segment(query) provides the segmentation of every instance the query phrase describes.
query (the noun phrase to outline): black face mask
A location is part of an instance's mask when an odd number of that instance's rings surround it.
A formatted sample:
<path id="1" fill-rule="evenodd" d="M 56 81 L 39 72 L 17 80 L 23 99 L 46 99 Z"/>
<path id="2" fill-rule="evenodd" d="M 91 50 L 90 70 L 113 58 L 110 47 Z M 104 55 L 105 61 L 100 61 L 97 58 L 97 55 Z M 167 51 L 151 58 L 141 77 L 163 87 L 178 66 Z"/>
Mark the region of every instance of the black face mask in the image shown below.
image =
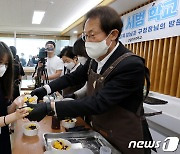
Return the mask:
<path id="1" fill-rule="evenodd" d="M 54 51 L 54 48 L 50 47 L 46 48 L 47 51 Z"/>

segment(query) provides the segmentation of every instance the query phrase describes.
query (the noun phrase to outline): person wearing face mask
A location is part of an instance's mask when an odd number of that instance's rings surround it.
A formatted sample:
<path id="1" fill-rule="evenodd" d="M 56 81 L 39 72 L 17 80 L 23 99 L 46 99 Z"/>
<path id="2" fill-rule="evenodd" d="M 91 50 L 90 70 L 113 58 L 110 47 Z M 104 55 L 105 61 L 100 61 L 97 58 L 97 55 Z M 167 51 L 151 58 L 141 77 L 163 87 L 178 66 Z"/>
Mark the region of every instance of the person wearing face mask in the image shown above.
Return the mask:
<path id="1" fill-rule="evenodd" d="M 65 72 L 64 70 L 64 75 L 70 73 L 74 72 L 78 67 L 82 67 L 82 64 L 78 62 L 78 59 L 76 55 L 74 54 L 73 54 L 72 50 L 73 52 L 73 47 L 69 46 L 65 46 L 67 47 L 64 47 L 59 55 L 59 57 L 63 60 L 65 69 L 64 68 Z M 67 88 L 63 89 L 63 96 L 67 97 L 68 94 L 71 94 L 82 87 L 84 85 L 84 81 L 83 83 L 76 86 L 71 86 Z"/>
<path id="2" fill-rule="evenodd" d="M 14 62 L 13 65 L 14 74 L 13 83 L 13 96 L 12 101 L 14 101 L 19 95 L 20 97 L 20 85 L 22 77 L 23 76 L 25 75 L 23 68 L 20 62 L 17 58 L 17 54 L 16 54 L 17 52 L 16 47 L 12 46 L 8 47 L 10 48 L 12 53 L 13 57 L 14 60 L 12 61 Z M 9 127 L 10 127 L 10 132 L 13 133 L 14 131 L 14 125 L 12 122 Z"/>
<path id="3" fill-rule="evenodd" d="M 86 52 L 85 46 L 85 42 L 83 40 L 81 36 L 80 38 L 78 38 L 75 42 L 73 46 L 73 52 L 76 56 L 77 54 L 78 59 L 78 63 L 79 62 L 83 65 L 84 65 L 89 57 L 88 56 Z M 87 86 L 87 81 L 84 86 L 80 89 L 71 94 L 65 95 L 65 97 L 70 98 L 76 99 L 78 98 L 82 98 L 86 96 Z"/>
<path id="4" fill-rule="evenodd" d="M 56 79 L 62 75 L 63 70 L 64 66 L 62 60 L 56 55 L 55 54 L 55 48 L 56 46 L 54 42 L 52 41 L 48 41 L 45 45 L 45 47 L 47 51 L 47 59 L 46 66 L 48 78 L 45 78 L 45 75 L 42 75 L 41 79 L 45 81 L 45 80 L 49 80 L 50 82 L 54 80 L 55 79 Z M 39 62 L 38 65 L 38 67 L 42 67 L 43 65 L 43 64 Z"/>
<path id="5" fill-rule="evenodd" d="M 78 68 L 74 72 L 65 75 L 55 80 L 47 85 L 49 87 L 49 91 L 43 88 L 36 89 L 30 94 L 33 95 L 42 96 L 60 89 L 63 89 L 69 86 L 73 86 L 83 82 L 87 81 L 87 96 L 83 98 L 69 101 L 63 101 L 55 102 L 53 101 L 47 104 L 43 103 L 40 103 L 36 105 L 32 105 L 34 109 L 27 117 L 30 120 L 35 120 L 40 121 L 47 115 L 53 115 L 55 110 L 59 119 L 63 119 L 66 117 L 74 117 L 78 116 L 91 115 L 92 125 L 93 129 L 100 133 L 113 145 L 122 153 L 127 154 L 150 154 L 152 149 L 144 148 L 139 149 L 137 148 L 128 148 L 130 141 L 152 141 L 152 138 L 148 128 L 148 125 L 144 116 L 143 101 L 143 90 L 145 78 L 146 76 L 147 83 L 147 87 L 149 87 L 148 70 L 145 66 L 144 59 L 134 54 L 123 45 L 119 40 L 123 25 L 118 13 L 112 8 L 106 6 L 102 6 L 90 10 L 86 15 L 84 26 L 83 40 L 85 41 L 86 52 L 90 58 L 82 67 Z"/>
<path id="6" fill-rule="evenodd" d="M 13 58 L 10 50 L 6 44 L 2 42 L 0 42 L 0 153 L 3 154 L 11 154 L 11 147 L 10 140 L 9 129 L 8 124 L 9 124 L 28 115 L 28 113 L 27 109 L 15 109 L 22 106 L 24 102 L 24 98 L 20 96 L 21 97 L 16 98 L 11 104 L 10 100 L 12 97 L 13 90 L 12 92 L 13 86 Z"/>
<path id="7" fill-rule="evenodd" d="M 86 52 L 85 46 L 85 42 L 83 41 L 81 37 L 80 38 L 76 40 L 73 46 L 73 52 L 76 56 L 77 54 L 78 60 L 82 65 L 84 65 L 89 57 L 88 56 Z"/>
<path id="8" fill-rule="evenodd" d="M 13 96 L 13 100 L 19 96 L 20 96 L 20 91 L 19 89 L 21 88 L 19 88 L 22 77 L 23 76 L 25 75 L 23 68 L 21 64 L 17 59 L 16 56 L 17 56 L 16 54 L 17 52 L 16 47 L 12 46 L 8 47 L 10 48 L 13 56 L 14 61 L 13 66 L 14 70 L 13 68 L 14 72 L 14 81 L 13 79 L 14 85 Z"/>

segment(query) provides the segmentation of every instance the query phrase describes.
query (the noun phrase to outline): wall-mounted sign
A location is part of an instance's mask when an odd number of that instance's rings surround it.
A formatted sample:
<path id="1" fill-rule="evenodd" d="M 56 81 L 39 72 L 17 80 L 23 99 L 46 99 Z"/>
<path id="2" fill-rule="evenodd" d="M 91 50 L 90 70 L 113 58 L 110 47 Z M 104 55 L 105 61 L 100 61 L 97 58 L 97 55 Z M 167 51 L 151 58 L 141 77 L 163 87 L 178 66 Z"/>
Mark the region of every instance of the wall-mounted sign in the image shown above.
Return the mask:
<path id="1" fill-rule="evenodd" d="M 134 11 L 127 14 L 121 17 L 124 26 L 120 37 L 120 41 L 124 44 L 126 44 L 151 40 L 170 37 L 176 36 L 180 36 L 180 0 L 158 0 L 156 1 L 151 3 Z"/>

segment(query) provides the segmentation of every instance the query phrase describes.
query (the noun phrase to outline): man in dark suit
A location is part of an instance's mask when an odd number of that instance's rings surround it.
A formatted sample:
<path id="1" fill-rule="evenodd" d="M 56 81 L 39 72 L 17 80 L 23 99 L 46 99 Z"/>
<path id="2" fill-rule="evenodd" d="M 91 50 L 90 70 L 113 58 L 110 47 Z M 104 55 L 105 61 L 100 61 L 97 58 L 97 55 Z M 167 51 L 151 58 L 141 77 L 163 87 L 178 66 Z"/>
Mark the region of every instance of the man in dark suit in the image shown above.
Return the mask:
<path id="1" fill-rule="evenodd" d="M 98 7 L 87 13 L 84 27 L 83 40 L 84 38 L 87 53 L 90 58 L 83 67 L 78 68 L 75 72 L 66 75 L 59 78 L 45 86 L 34 90 L 31 94 L 41 97 L 50 93 L 87 81 L 87 97 L 71 101 L 65 101 L 45 103 L 41 103 L 31 106 L 35 109 L 29 114 L 28 118 L 31 120 L 35 120 L 39 121 L 47 115 L 54 115 L 53 110 L 57 114 L 58 118 L 62 119 L 66 117 L 73 117 L 87 115 L 91 115 L 92 127 L 99 132 L 109 141 L 123 153 L 128 154 L 147 154 L 151 153 L 150 149 L 146 149 L 128 148 L 129 142 L 133 140 L 136 141 L 151 140 L 151 138 L 146 121 L 142 118 L 143 114 L 143 92 L 145 71 L 145 67 L 143 61 L 140 57 L 133 55 L 133 53 L 124 47 L 122 43 L 118 41 L 121 33 L 123 24 L 116 11 L 106 6 L 104 7 Z"/>

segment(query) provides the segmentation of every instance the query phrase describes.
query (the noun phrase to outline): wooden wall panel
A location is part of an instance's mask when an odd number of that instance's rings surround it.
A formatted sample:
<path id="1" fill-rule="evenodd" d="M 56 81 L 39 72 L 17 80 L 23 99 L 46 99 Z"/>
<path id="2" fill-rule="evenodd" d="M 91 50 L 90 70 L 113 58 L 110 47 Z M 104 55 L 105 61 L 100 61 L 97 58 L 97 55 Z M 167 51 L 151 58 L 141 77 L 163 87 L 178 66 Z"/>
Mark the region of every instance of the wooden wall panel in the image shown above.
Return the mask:
<path id="1" fill-rule="evenodd" d="M 173 96 L 180 97 L 180 36 L 176 37 L 174 37 L 156 40 L 147 41 L 129 44 L 125 46 L 128 48 L 136 54 L 142 57 L 146 60 L 146 66 L 149 68 L 150 72 L 151 84 L 151 88 L 150 90 L 164 94 Z"/>
<path id="2" fill-rule="evenodd" d="M 153 41 L 149 41 L 149 44 L 147 54 L 147 66 L 149 69 L 151 73 L 151 69 L 152 57 L 153 43 Z"/>
<path id="3" fill-rule="evenodd" d="M 172 77 L 170 91 L 170 95 L 175 96 L 176 96 L 176 92 L 178 84 L 177 85 L 178 81 L 178 78 L 180 70 L 180 37 L 179 35 L 176 39 L 176 45 L 175 49 L 174 62 L 172 73 Z"/>
<path id="4" fill-rule="evenodd" d="M 180 98 L 180 72 L 179 70 L 179 75 L 177 85 L 178 85 L 176 94 L 177 95 L 175 96 Z"/>
<path id="5" fill-rule="evenodd" d="M 144 45 L 145 43 L 144 42 L 140 42 L 140 51 L 139 56 L 144 57 Z"/>
<path id="6" fill-rule="evenodd" d="M 136 55 L 136 51 L 137 43 L 134 43 L 132 47 L 133 54 L 134 52 Z"/>
<path id="7" fill-rule="evenodd" d="M 162 59 L 162 66 L 160 76 L 160 82 L 159 91 L 160 93 L 164 93 L 165 78 L 166 77 L 167 65 L 168 56 L 169 48 L 170 39 L 168 38 L 166 38 L 164 44 L 163 54 Z"/>
<path id="8" fill-rule="evenodd" d="M 151 90 L 154 91 L 155 90 L 154 86 L 155 88 L 154 84 L 155 86 L 155 77 L 157 64 L 158 59 L 157 61 L 158 48 L 158 44 L 159 40 L 154 40 L 153 48 L 152 53 L 151 71 L 150 73 L 151 77 Z"/>
<path id="9" fill-rule="evenodd" d="M 159 88 L 159 85 L 160 81 L 159 83 L 161 69 L 162 65 L 162 59 L 163 53 L 164 39 L 160 39 L 159 42 L 157 54 L 157 63 L 156 67 L 154 71 L 155 71 L 155 75 L 154 80 L 155 81 L 153 90 L 157 92 L 158 92 Z"/>
<path id="10" fill-rule="evenodd" d="M 145 63 L 147 67 L 147 59 L 148 53 L 149 41 L 147 41 L 145 42 L 144 51 L 144 56 L 142 57 L 146 60 Z"/>
<path id="11" fill-rule="evenodd" d="M 132 52 L 133 48 L 133 44 L 130 44 L 129 47 L 129 48 Z"/>
<path id="12" fill-rule="evenodd" d="M 140 55 L 140 43 L 137 43 L 136 52 L 137 55 Z"/>
<path id="13" fill-rule="evenodd" d="M 170 92 L 171 83 L 172 75 L 173 66 L 174 62 L 175 48 L 176 39 L 177 38 L 174 37 L 170 38 L 170 44 L 168 52 L 168 60 L 166 70 L 167 68 L 167 73 L 165 77 L 165 83 L 164 94 L 169 94 Z"/>

